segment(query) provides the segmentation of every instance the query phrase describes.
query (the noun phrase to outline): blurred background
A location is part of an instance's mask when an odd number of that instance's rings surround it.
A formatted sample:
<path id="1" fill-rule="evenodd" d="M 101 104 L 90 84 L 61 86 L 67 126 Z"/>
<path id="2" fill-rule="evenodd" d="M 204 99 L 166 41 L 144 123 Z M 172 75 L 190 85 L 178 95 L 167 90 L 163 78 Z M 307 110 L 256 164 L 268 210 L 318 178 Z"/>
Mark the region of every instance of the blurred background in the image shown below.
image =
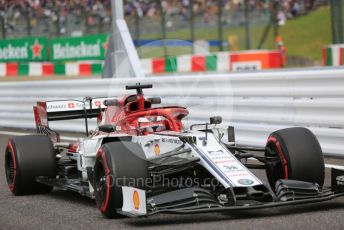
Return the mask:
<path id="1" fill-rule="evenodd" d="M 291 66 L 321 65 L 322 55 L 321 50 L 325 45 L 333 43 L 343 43 L 343 22 L 342 11 L 344 7 L 343 1 L 333 0 L 160 0 L 124 0 L 125 18 L 141 58 L 169 56 L 173 55 L 188 54 L 195 52 L 192 45 L 181 42 L 153 45 L 155 40 L 173 39 L 193 42 L 199 40 L 204 40 L 208 42 L 210 52 L 258 49 L 276 49 L 276 36 L 280 35 L 287 49 L 287 57 Z M 111 11 L 110 0 L 0 0 L 0 38 L 5 39 L 39 36 L 49 37 L 82 36 L 90 34 L 105 34 L 109 32 L 111 27 Z"/>
<path id="2" fill-rule="evenodd" d="M 239 140 L 244 144 L 262 146 L 270 132 L 281 128 L 295 126 L 309 127 L 317 134 L 326 153 L 343 156 L 344 118 L 344 0 L 123 0 L 124 20 L 120 17 L 116 18 L 115 33 L 111 33 L 112 27 L 111 2 L 121 5 L 121 0 L 0 0 L 0 100 L 3 105 L 0 109 L 0 127 L 23 128 L 34 128 L 32 106 L 39 100 L 52 100 L 90 96 L 118 96 L 124 93 L 124 84 L 132 84 L 137 81 L 154 84 L 156 91 L 151 91 L 153 95 L 158 95 L 171 104 L 180 104 L 191 109 L 192 121 L 199 123 L 210 116 L 221 115 L 228 124 L 235 125 Z M 72 123 L 57 127 L 62 131 L 84 130 L 83 124 Z M 108 34 L 116 35 L 116 47 L 114 52 L 108 52 L 113 44 Z M 136 49 L 128 35 L 128 29 L 134 42 Z M 108 80 L 98 78 L 122 78 Z M 104 65 L 106 53 L 108 58 Z"/>

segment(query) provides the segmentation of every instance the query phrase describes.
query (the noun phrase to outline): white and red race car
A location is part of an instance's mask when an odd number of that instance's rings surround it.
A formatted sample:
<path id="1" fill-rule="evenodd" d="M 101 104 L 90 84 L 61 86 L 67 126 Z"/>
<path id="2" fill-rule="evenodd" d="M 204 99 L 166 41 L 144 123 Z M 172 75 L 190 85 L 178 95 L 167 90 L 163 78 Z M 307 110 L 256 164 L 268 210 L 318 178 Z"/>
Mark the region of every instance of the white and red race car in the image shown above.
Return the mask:
<path id="1" fill-rule="evenodd" d="M 228 127 L 226 135 L 228 140 L 223 141 L 224 132 L 214 126 L 222 122 L 221 117 L 211 117 L 209 122 L 184 127 L 182 120 L 190 113 L 186 108 L 177 106 L 161 107 L 152 107 L 161 102 L 160 98 L 145 98 L 141 89 L 153 87 L 150 85 L 138 85 L 126 86 L 128 90 L 135 89 L 137 93 L 120 98 L 86 98 L 82 101 L 73 100 L 38 102 L 34 108 L 34 112 L 38 135 L 15 137 L 9 140 L 5 155 L 5 166 L 8 185 L 12 193 L 19 195 L 50 192 L 54 188 L 73 190 L 85 196 L 95 199 L 98 208 L 106 217 L 129 216 L 146 216 L 158 213 L 192 213 L 252 209 L 325 201 L 344 195 L 343 180 L 344 172 L 332 168 L 332 187 L 323 187 L 325 173 L 323 155 L 318 141 L 311 131 L 305 128 L 296 127 L 275 131 L 269 137 L 265 148 L 258 148 L 235 145 L 234 127 Z M 49 128 L 49 121 L 75 119 L 84 118 L 87 137 L 71 142 L 61 142 L 59 134 Z M 258 169 L 265 170 L 269 183 L 265 183 L 249 169 Z M 88 120 L 92 118 L 97 118 L 97 127 L 93 132 L 88 132 Z M 249 163 L 246 159 L 255 159 Z"/>

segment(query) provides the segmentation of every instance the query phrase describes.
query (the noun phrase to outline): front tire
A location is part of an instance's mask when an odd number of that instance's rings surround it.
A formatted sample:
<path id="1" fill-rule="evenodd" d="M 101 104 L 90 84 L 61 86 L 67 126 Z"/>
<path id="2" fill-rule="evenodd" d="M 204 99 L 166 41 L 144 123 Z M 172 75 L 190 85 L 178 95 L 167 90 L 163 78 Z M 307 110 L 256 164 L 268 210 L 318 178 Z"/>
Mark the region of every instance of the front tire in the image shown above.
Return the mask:
<path id="1" fill-rule="evenodd" d="M 279 159 L 278 161 L 272 164 L 268 165 L 266 172 L 269 183 L 272 189 L 274 189 L 277 180 L 282 179 L 290 179 L 310 182 L 320 184 L 318 185 L 323 186 L 325 173 L 325 169 L 323 155 L 320 144 L 314 134 L 308 129 L 300 127 L 294 127 L 280 130 L 273 132 L 269 137 L 267 141 L 265 155 L 267 157 Z"/>
<path id="2" fill-rule="evenodd" d="M 10 191 L 16 195 L 22 195 L 42 193 L 49 193 L 53 188 L 49 186 L 36 182 L 36 177 L 43 176 L 51 178 L 55 178 L 56 174 L 56 158 L 51 140 L 47 136 L 39 135 L 32 135 L 28 136 L 14 137 L 8 141 L 5 153 L 5 168 L 7 183 Z"/>
<path id="3" fill-rule="evenodd" d="M 122 216 L 117 214 L 116 210 L 122 208 L 123 203 L 122 190 L 122 186 L 134 186 L 133 181 L 143 181 L 148 177 L 147 164 L 143 150 L 138 144 L 129 142 L 116 142 L 105 144 L 100 148 L 96 156 L 96 162 L 94 168 L 94 192 L 96 204 L 101 213 L 108 218 L 117 218 Z M 135 188 L 142 188 L 139 183 Z"/>

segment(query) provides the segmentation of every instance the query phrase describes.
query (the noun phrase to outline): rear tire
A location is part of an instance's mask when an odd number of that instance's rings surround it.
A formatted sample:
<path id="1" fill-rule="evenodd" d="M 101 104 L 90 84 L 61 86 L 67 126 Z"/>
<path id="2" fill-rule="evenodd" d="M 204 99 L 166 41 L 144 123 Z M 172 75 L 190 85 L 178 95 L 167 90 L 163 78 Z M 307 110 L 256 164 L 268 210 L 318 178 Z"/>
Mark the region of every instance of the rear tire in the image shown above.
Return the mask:
<path id="1" fill-rule="evenodd" d="M 271 188 L 274 189 L 277 179 L 290 179 L 310 182 L 318 184 L 323 187 L 325 171 L 323 155 L 320 144 L 314 134 L 308 129 L 300 127 L 296 127 L 294 128 L 289 128 L 276 131 L 270 135 L 267 141 L 265 155 L 267 157 L 277 157 L 279 162 L 267 168 L 266 172 Z"/>
<path id="2" fill-rule="evenodd" d="M 51 191 L 53 187 L 36 182 L 36 177 L 41 176 L 52 178 L 56 178 L 56 158 L 51 140 L 47 136 L 39 135 L 32 135 L 28 136 L 14 137 L 8 141 L 5 154 L 5 167 L 7 183 L 11 192 L 16 195 L 21 195 L 43 193 L 47 193 Z"/>
<path id="3" fill-rule="evenodd" d="M 108 218 L 115 218 L 122 217 L 115 210 L 122 208 L 123 203 L 122 186 L 133 186 L 133 180 L 141 179 L 139 181 L 144 181 L 148 177 L 147 162 L 145 159 L 145 155 L 139 144 L 128 142 L 115 142 L 113 143 L 106 143 L 100 148 L 96 156 L 96 162 L 94 168 L 94 192 L 96 204 L 101 213 Z M 135 188 L 143 188 L 139 184 Z"/>

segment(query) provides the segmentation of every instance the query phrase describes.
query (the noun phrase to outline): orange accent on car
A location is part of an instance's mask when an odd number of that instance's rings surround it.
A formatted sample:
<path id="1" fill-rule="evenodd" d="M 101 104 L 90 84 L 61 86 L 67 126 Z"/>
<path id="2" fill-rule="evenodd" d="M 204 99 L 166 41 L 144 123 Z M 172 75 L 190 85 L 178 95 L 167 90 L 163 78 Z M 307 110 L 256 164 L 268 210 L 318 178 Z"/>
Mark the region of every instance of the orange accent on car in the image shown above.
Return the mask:
<path id="1" fill-rule="evenodd" d="M 137 211 L 139 209 L 140 203 L 139 195 L 137 191 L 134 191 L 133 196 L 133 201 L 134 207 Z"/>
<path id="2" fill-rule="evenodd" d="M 160 148 L 158 144 L 156 144 L 154 148 L 155 155 L 158 156 L 160 153 Z"/>

